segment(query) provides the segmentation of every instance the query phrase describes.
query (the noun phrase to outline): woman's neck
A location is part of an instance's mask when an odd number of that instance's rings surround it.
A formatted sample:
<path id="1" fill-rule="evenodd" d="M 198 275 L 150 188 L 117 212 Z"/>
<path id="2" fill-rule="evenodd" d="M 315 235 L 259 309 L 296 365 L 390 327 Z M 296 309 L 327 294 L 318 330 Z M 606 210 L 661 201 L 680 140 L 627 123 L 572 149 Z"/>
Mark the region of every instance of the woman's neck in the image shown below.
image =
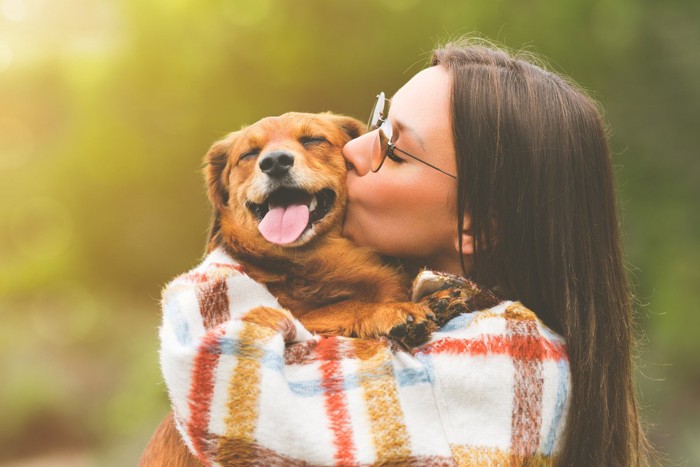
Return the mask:
<path id="1" fill-rule="evenodd" d="M 471 269 L 471 257 L 464 257 L 464 268 L 468 274 L 465 274 L 459 259 L 448 261 L 430 261 L 430 262 L 408 259 L 401 260 L 401 263 L 405 269 L 411 276 L 415 276 L 420 270 L 425 269 L 436 271 L 444 272 L 460 276 L 469 277 L 469 273 Z"/>

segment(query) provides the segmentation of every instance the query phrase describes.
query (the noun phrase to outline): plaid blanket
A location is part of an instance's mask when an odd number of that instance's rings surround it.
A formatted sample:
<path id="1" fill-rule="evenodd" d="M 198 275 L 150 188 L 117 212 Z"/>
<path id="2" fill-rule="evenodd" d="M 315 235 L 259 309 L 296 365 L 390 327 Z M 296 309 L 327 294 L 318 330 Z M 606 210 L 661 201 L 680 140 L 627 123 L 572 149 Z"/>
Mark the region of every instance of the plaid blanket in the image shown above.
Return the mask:
<path id="1" fill-rule="evenodd" d="M 518 302 L 504 301 L 488 309 L 457 315 L 432 334 L 428 342 L 408 352 L 386 338 L 367 340 L 312 335 L 262 286 L 247 276 L 240 265 L 218 249 L 193 270 L 172 280 L 163 292 L 160 360 L 177 426 L 187 446 L 206 465 L 549 465 L 555 458 L 566 417 L 570 385 L 569 367 L 564 342 Z M 414 282 L 414 300 L 453 284 L 458 278 L 425 271 Z"/>

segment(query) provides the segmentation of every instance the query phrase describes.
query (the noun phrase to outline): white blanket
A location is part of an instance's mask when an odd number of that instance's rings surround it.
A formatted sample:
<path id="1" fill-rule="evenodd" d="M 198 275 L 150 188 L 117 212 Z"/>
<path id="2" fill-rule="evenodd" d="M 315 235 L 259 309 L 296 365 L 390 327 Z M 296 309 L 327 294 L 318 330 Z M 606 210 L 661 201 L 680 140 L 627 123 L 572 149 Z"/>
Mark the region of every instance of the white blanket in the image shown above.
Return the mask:
<path id="1" fill-rule="evenodd" d="M 429 342 L 408 353 L 386 339 L 366 340 L 312 335 L 261 285 L 249 278 L 235 261 L 217 249 L 201 265 L 169 282 L 163 293 L 160 361 L 179 431 L 190 449 L 207 465 L 505 465 L 550 465 L 557 452 L 568 406 L 570 378 L 565 343 L 518 302 L 505 301 L 492 308 L 459 315 L 433 334 Z M 443 276 L 426 271 L 419 276 L 415 290 L 434 290 Z"/>

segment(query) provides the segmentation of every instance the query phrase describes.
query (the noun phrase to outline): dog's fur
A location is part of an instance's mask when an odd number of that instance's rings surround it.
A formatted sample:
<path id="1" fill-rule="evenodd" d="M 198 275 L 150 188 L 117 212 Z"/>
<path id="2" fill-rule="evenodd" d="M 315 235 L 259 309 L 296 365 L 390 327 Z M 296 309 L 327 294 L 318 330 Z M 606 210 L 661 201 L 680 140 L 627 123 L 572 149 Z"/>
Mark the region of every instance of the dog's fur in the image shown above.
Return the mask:
<path id="1" fill-rule="evenodd" d="M 347 167 L 341 151 L 345 143 L 363 132 L 363 125 L 355 119 L 331 114 L 288 113 L 277 117 L 266 118 L 215 143 L 205 157 L 205 176 L 208 194 L 213 207 L 213 215 L 207 251 L 222 248 L 242 265 L 246 273 L 258 282 L 266 285 L 282 306 L 290 310 L 309 330 L 320 334 L 365 337 L 387 334 L 395 327 L 407 322 L 423 322 L 429 311 L 424 306 L 408 302 L 408 283 L 405 275 L 381 262 L 379 256 L 368 249 L 358 247 L 340 235 L 347 197 L 345 182 Z M 296 197 L 307 203 L 315 195 L 321 219 L 311 218 L 308 226 L 296 241 L 282 245 L 270 242 L 261 235 L 257 227 L 270 198 L 282 203 L 285 197 Z M 155 433 L 141 460 L 141 465 L 200 465 L 181 441 L 170 414 Z M 281 151 L 293 158 L 293 165 L 283 174 L 262 171 L 264 157 Z"/>

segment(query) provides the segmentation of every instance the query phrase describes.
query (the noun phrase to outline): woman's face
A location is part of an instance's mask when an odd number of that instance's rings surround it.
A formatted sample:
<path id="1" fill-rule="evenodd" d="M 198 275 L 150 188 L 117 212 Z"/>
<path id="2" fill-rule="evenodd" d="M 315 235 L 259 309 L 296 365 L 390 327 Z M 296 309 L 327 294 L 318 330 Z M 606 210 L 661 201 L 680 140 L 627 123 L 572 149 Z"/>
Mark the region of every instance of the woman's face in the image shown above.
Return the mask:
<path id="1" fill-rule="evenodd" d="M 394 151 L 400 162 L 387 157 L 379 172 L 370 171 L 370 154 L 377 140 L 377 132 L 373 131 L 347 143 L 343 152 L 351 166 L 347 179 L 349 199 L 343 234 L 361 245 L 370 246 L 385 255 L 403 258 L 416 265 L 444 271 L 461 273 L 460 259 L 457 247 L 456 208 L 456 180 L 398 151 Z M 393 126 L 395 146 L 451 174 L 457 174 L 451 124 L 450 109 L 451 76 L 446 69 L 436 66 L 421 71 L 405 84 L 392 98 L 388 118 Z"/>

